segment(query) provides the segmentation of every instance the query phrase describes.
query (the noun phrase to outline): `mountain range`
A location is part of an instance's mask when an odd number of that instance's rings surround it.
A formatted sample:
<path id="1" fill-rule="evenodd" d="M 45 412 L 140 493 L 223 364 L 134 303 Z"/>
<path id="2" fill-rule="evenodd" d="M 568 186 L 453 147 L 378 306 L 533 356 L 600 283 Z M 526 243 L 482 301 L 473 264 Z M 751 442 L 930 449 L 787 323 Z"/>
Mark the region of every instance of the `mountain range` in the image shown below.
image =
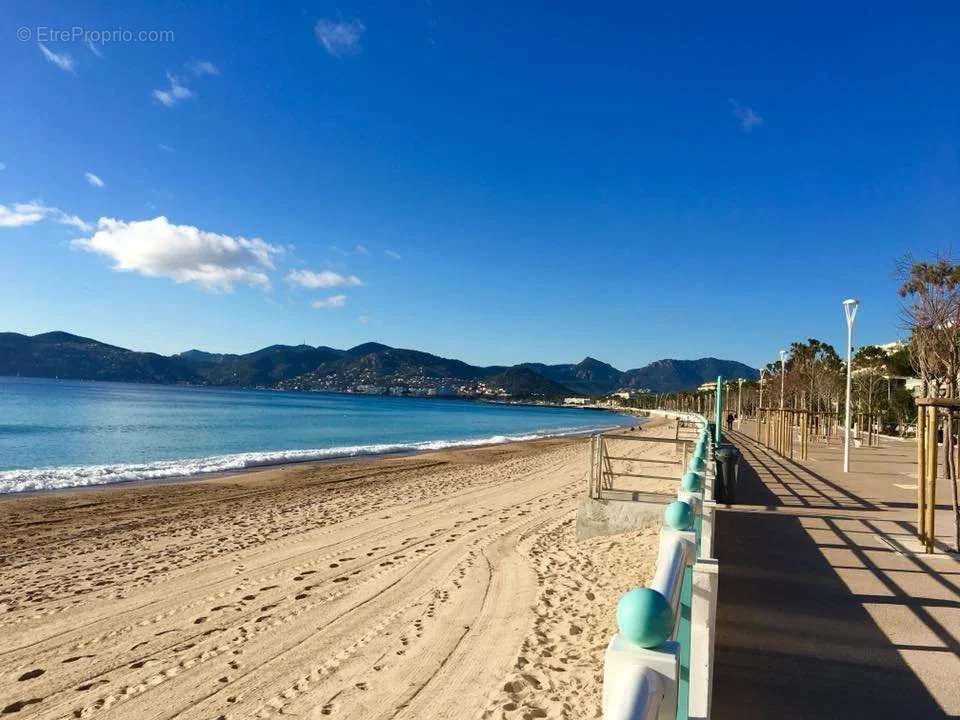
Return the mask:
<path id="1" fill-rule="evenodd" d="M 665 392 L 692 388 L 719 375 L 729 378 L 756 378 L 758 371 L 740 362 L 710 358 L 694 360 L 660 360 L 641 368 L 623 371 L 589 356 L 577 364 L 524 363 L 519 365 L 481 367 L 427 353 L 370 342 L 345 350 L 328 347 L 274 345 L 246 354 L 212 353 L 196 349 L 170 356 L 129 350 L 57 330 L 32 336 L 9 332 L 0 334 L 0 375 L 90 380 L 357 392 L 376 394 L 496 397 L 538 397 L 555 398 L 574 395 L 603 395 L 618 390 Z"/>

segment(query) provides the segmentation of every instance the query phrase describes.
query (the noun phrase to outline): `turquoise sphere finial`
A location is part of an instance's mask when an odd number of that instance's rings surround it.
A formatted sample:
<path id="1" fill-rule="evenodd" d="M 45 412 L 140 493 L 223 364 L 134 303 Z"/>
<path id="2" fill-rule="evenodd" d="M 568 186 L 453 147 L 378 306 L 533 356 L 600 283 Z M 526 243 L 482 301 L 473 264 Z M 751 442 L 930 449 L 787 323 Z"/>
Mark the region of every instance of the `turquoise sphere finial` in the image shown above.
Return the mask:
<path id="1" fill-rule="evenodd" d="M 687 530 L 692 526 L 693 520 L 693 514 L 691 506 L 686 502 L 678 500 L 670 503 L 665 507 L 664 516 L 665 523 L 670 527 L 676 530 Z"/>
<path id="2" fill-rule="evenodd" d="M 616 619 L 618 630 L 629 641 L 646 648 L 659 646 L 669 638 L 674 624 L 673 613 L 667 600 L 658 591 L 648 588 L 634 588 L 623 595 L 617 604 Z"/>
<path id="3" fill-rule="evenodd" d="M 691 492 L 698 492 L 700 489 L 700 477 L 697 473 L 688 471 L 682 476 L 681 483 L 681 488 L 686 491 Z"/>

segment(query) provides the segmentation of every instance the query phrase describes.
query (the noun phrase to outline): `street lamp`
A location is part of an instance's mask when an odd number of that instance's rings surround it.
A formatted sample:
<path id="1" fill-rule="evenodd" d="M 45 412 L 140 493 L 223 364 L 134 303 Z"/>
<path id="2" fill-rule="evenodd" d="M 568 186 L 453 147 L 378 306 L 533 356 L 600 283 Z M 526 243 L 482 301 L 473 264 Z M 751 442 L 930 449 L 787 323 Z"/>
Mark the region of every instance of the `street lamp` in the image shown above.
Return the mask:
<path id="1" fill-rule="evenodd" d="M 784 410 L 785 386 L 785 361 L 787 354 L 787 350 L 780 350 L 779 353 L 781 361 L 781 387 L 780 410 Z"/>
<path id="2" fill-rule="evenodd" d="M 760 368 L 759 385 L 759 396 L 758 409 L 763 407 L 763 398 L 764 376 L 766 372 L 765 368 Z"/>
<path id="3" fill-rule="evenodd" d="M 737 425 L 738 429 L 742 426 L 742 388 L 744 380 L 743 378 L 738 378 L 738 393 L 737 416 Z"/>
<path id="4" fill-rule="evenodd" d="M 843 468 L 844 473 L 849 472 L 849 461 L 851 406 L 852 350 L 852 330 L 859 304 L 856 299 L 845 299 L 843 305 L 847 328 L 847 364 L 845 416 L 845 426 Z"/>

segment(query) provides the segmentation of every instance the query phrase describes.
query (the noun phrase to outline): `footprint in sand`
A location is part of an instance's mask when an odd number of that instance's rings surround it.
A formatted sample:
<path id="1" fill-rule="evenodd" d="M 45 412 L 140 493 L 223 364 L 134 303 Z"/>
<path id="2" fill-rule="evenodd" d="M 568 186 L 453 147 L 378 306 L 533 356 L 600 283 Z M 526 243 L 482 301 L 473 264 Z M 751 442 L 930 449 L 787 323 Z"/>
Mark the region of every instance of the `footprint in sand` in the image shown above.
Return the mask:
<path id="1" fill-rule="evenodd" d="M 30 699 L 17 701 L 6 706 L 0 711 L 0 713 L 5 714 L 18 712 L 28 706 L 42 702 L 43 698 L 34 698 Z"/>
<path id="2" fill-rule="evenodd" d="M 62 663 L 66 664 L 76 662 L 83 659 L 87 659 L 97 657 L 94 655 L 81 655 L 77 656 L 74 656 L 63 660 Z"/>

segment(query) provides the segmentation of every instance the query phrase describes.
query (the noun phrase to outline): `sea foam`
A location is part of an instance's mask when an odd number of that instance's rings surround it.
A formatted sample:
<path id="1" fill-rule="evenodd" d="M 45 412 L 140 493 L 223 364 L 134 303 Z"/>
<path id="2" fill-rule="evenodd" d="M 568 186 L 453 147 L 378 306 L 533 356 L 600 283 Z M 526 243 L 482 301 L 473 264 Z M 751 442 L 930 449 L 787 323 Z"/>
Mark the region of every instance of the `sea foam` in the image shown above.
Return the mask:
<path id="1" fill-rule="evenodd" d="M 137 481 L 172 479 L 290 463 L 414 452 L 461 447 L 470 447 L 584 434 L 612 429 L 620 425 L 608 425 L 591 428 L 558 428 L 551 431 L 512 435 L 496 435 L 484 438 L 456 440 L 430 440 L 417 442 L 373 444 L 315 449 L 288 450 L 241 453 L 196 458 L 135 463 L 46 467 L 0 471 L 0 493 L 46 490 Z"/>

